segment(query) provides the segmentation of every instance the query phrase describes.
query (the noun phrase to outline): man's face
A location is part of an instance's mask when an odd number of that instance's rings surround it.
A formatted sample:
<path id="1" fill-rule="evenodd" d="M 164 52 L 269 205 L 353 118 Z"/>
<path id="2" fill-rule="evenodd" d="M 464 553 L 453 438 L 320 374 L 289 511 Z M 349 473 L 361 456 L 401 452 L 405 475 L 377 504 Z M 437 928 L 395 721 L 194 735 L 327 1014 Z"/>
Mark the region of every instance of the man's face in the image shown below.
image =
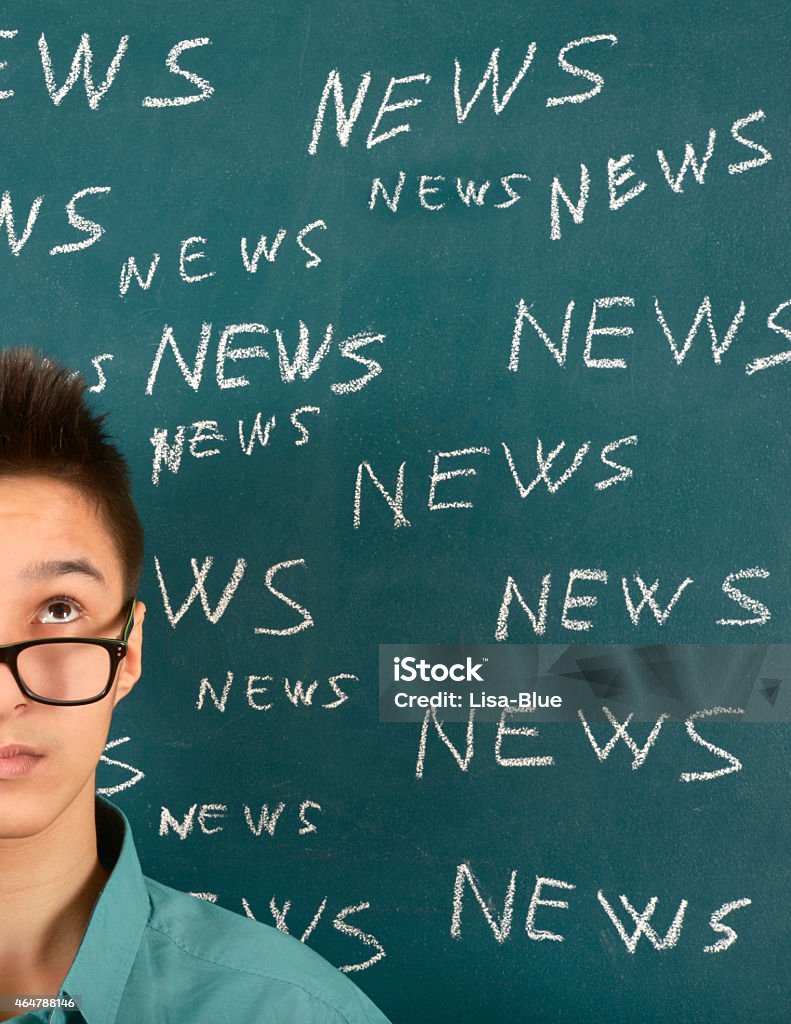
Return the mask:
<path id="1" fill-rule="evenodd" d="M 30 477 L 0 477 L 0 644 L 60 636 L 120 637 L 124 624 L 122 563 L 111 538 L 89 502 L 73 486 L 42 476 Z M 118 670 L 112 690 L 103 700 L 85 706 L 61 707 L 40 704 L 23 695 L 7 665 L 0 665 L 0 748 L 12 744 L 25 744 L 43 755 L 26 773 L 0 779 L 0 840 L 36 836 L 50 827 L 88 786 L 92 795 L 95 787 L 95 770 L 106 742 L 114 705 L 130 691 L 140 674 L 144 606 L 138 602 L 128 653 Z M 74 563 L 88 563 L 102 578 L 74 569 Z"/>

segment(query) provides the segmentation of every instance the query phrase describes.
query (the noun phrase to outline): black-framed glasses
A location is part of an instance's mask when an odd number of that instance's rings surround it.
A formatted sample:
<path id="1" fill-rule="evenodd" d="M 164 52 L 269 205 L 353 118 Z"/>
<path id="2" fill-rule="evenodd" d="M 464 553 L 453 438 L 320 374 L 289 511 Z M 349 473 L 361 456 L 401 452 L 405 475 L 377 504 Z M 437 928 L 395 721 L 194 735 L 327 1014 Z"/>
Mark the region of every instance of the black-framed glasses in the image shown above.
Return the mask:
<path id="1" fill-rule="evenodd" d="M 128 638 L 134 623 L 135 596 L 130 602 L 121 638 L 60 637 L 25 641 L 12 644 L 0 645 L 0 664 L 8 665 L 21 691 L 32 700 L 49 705 L 66 706 L 84 705 L 102 700 L 110 691 L 119 666 L 128 651 Z"/>

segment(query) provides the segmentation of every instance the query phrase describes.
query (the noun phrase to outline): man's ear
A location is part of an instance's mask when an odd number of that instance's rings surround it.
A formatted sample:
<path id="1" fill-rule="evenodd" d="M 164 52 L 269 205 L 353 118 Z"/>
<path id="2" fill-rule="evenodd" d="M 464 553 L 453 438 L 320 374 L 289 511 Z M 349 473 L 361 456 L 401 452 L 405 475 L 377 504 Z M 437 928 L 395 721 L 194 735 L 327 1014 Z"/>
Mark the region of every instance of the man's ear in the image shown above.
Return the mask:
<path id="1" fill-rule="evenodd" d="M 114 706 L 131 691 L 140 676 L 142 668 L 143 623 L 147 606 L 141 601 L 137 601 L 134 610 L 134 625 L 129 635 L 127 653 L 119 669 L 115 689 Z"/>

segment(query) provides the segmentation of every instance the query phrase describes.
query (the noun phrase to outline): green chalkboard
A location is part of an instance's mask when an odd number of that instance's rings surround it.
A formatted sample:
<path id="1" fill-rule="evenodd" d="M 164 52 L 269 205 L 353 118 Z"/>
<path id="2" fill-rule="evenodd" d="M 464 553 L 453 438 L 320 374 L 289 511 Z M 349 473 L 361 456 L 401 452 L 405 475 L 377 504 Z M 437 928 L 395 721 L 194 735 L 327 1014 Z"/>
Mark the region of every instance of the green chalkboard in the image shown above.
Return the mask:
<path id="1" fill-rule="evenodd" d="M 533 737 L 518 723 L 379 722 L 379 644 L 785 644 L 791 632 L 789 412 L 791 297 L 788 275 L 788 7 L 777 0 L 687 3 L 383 2 L 44 4 L 36 0 L 4 11 L 0 47 L 2 344 L 29 343 L 84 373 L 130 462 L 146 538 L 144 675 L 115 716 L 97 785 L 129 815 L 146 874 L 296 935 L 347 971 L 396 1024 L 656 1024 L 788 1021 L 788 723 L 778 720 L 698 723 L 705 747 L 679 722 L 668 722 L 642 761 L 620 739 L 602 756 L 580 722 L 542 723 Z M 634 742 L 642 748 L 652 724 L 633 724 Z M 600 751 L 615 730 L 591 726 Z M 763 680 L 767 696 L 789 683 Z"/>

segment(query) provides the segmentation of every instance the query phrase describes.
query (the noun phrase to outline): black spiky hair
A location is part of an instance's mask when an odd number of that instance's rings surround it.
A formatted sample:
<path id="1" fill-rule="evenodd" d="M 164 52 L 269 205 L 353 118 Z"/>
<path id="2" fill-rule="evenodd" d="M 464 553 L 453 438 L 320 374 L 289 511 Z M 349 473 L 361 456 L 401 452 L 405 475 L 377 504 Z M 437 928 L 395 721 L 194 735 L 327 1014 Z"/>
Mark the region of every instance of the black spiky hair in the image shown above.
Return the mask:
<path id="1" fill-rule="evenodd" d="M 123 568 L 125 600 L 129 600 L 137 593 L 143 564 L 143 531 L 132 498 L 128 465 L 120 450 L 110 441 L 104 425 L 107 413 L 97 414 L 90 409 L 86 400 L 87 383 L 83 377 L 35 350 L 21 346 L 0 350 L 0 476 L 42 475 L 71 484 L 93 503 L 116 545 Z"/>

